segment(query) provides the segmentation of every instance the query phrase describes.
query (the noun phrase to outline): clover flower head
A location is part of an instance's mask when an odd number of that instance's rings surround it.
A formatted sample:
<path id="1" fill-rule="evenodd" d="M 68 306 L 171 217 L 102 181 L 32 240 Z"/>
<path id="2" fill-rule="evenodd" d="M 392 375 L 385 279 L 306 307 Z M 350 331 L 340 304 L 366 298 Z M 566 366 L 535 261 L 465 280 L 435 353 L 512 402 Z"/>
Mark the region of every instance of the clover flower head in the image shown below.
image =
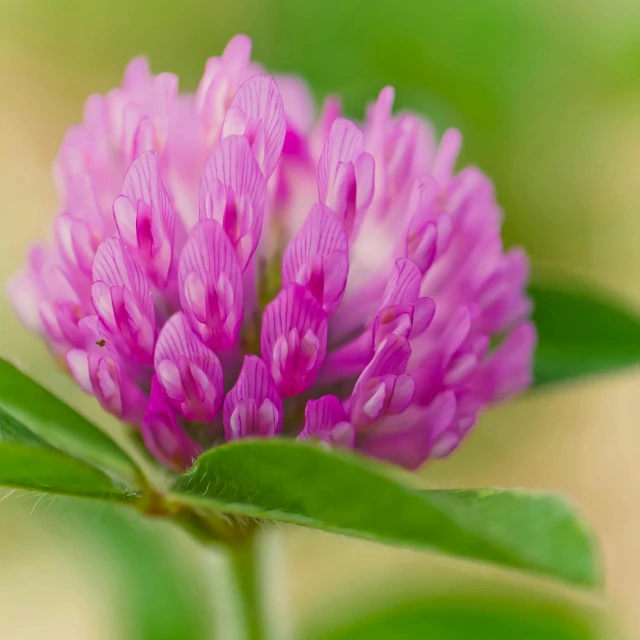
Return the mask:
<path id="1" fill-rule="evenodd" d="M 486 407 L 528 387 L 535 336 L 525 291 L 529 262 L 521 249 L 505 251 L 500 237 L 502 217 L 490 180 L 475 167 L 454 171 L 462 137 L 449 129 L 437 145 L 431 127 L 412 113 L 393 114 L 394 89 L 384 88 L 359 125 L 341 116 L 338 101 L 328 98 L 317 121 L 306 84 L 293 77 L 270 77 L 251 61 L 251 41 L 236 35 L 221 56 L 209 59 L 196 94 L 178 94 L 178 80 L 173 74 L 152 75 L 144 59 L 131 61 L 120 88 L 88 98 L 82 123 L 68 130 L 53 169 L 60 202 L 52 241 L 32 247 L 25 267 L 8 285 L 8 294 L 21 321 L 44 337 L 55 354 L 63 358 L 78 384 L 109 412 L 140 429 L 148 450 L 169 467 L 184 470 L 203 449 L 236 438 L 290 436 L 350 448 L 412 468 L 452 453 Z"/>

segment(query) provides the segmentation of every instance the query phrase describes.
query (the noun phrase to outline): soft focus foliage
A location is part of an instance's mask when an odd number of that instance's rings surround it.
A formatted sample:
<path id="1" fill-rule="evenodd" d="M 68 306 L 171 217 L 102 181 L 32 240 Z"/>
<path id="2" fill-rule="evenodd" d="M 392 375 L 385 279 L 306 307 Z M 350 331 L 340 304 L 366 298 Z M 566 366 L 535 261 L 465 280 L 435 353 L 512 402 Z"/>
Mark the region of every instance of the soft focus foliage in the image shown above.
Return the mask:
<path id="1" fill-rule="evenodd" d="M 542 385 L 572 379 L 577 376 L 600 373 L 635 365 L 640 362 L 640 320 L 637 313 L 623 302 L 614 298 L 604 292 L 600 292 L 580 281 L 561 279 L 554 283 L 547 276 L 547 281 L 536 282 L 531 288 L 530 292 L 534 302 L 534 319 L 540 338 L 535 360 L 535 384 Z"/>
<path id="2" fill-rule="evenodd" d="M 481 590 L 480 584 L 474 587 L 447 594 L 410 594 L 401 602 L 392 597 L 389 601 L 366 603 L 351 620 L 326 625 L 330 628 L 311 632 L 307 637 L 317 640 L 415 640 L 432 637 L 442 640 L 526 640 L 595 640 L 602 637 L 604 626 L 595 615 L 586 615 L 577 608 L 564 608 L 536 594 L 514 593 L 507 594 L 501 590 Z"/>

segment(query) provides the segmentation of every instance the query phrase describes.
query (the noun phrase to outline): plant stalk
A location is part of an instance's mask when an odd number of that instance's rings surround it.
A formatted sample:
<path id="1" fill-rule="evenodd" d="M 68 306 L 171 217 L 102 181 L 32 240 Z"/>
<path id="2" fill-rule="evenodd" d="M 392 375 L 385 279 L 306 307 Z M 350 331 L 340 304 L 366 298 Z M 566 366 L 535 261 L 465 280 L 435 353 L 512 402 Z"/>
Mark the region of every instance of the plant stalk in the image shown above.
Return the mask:
<path id="1" fill-rule="evenodd" d="M 238 604 L 238 611 L 239 617 L 244 623 L 246 640 L 266 640 L 266 631 L 264 621 L 266 615 L 264 599 L 264 592 L 267 587 L 265 583 L 261 562 L 260 535 L 256 534 L 246 541 L 228 548 L 227 552 L 230 561 L 231 577 L 235 587 Z"/>
<path id="2" fill-rule="evenodd" d="M 216 545 L 211 555 L 216 607 L 215 616 L 216 638 L 228 640 L 287 640 L 291 637 L 289 621 L 286 616 L 283 596 L 286 592 L 286 586 L 283 582 L 283 569 L 280 530 L 256 528 L 252 535 L 239 542 L 229 545 Z"/>
<path id="3" fill-rule="evenodd" d="M 254 521 L 219 515 L 178 503 L 151 489 L 144 493 L 137 504 L 141 512 L 148 516 L 168 518 L 202 543 L 206 551 L 213 583 L 215 609 L 214 616 L 215 638 L 227 640 L 288 640 L 292 637 L 286 596 L 287 592 L 285 581 L 285 562 L 282 546 L 281 529 L 268 526 L 260 526 Z"/>

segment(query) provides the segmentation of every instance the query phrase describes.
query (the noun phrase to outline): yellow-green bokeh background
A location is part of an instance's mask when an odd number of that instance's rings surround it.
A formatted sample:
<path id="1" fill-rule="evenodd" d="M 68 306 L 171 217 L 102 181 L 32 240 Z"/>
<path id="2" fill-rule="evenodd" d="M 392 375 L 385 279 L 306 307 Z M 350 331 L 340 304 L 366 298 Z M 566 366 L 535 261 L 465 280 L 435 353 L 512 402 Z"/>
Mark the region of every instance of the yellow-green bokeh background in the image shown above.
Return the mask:
<path id="1" fill-rule="evenodd" d="M 506 215 L 507 241 L 523 243 L 537 262 L 554 264 L 605 286 L 639 305 L 640 117 L 640 4 L 635 0 L 240 0 L 183 0 L 174 4 L 147 0 L 1 0 L 0 13 L 0 281 L 17 268 L 29 240 L 46 233 L 56 204 L 48 170 L 66 127 L 79 118 L 85 95 L 116 85 L 127 60 L 138 53 L 149 54 L 154 69 L 179 72 L 183 89 L 194 88 L 207 56 L 217 54 L 231 35 L 242 30 L 254 38 L 255 56 L 273 70 L 304 73 L 320 97 L 328 92 L 341 92 L 350 115 L 360 116 L 364 103 L 386 84 L 396 85 L 399 105 L 427 112 L 439 129 L 455 124 L 465 133 L 464 160 L 478 164 L 494 178 Z M 581 507 L 601 538 L 607 577 L 605 601 L 617 618 L 621 637 L 640 638 L 640 511 L 637 498 L 640 485 L 640 375 L 630 372 L 530 396 L 486 416 L 473 436 L 452 459 L 424 469 L 425 482 L 440 486 L 523 486 L 562 491 Z M 85 531 L 82 516 L 65 516 L 66 504 L 15 494 L 0 504 L 0 638 L 101 639 L 123 637 L 118 608 L 118 577 L 113 558 L 96 556 L 83 540 L 101 523 L 99 512 Z M 291 569 L 289 593 L 297 620 L 321 615 L 356 599 L 362 585 L 465 583 L 480 571 L 420 555 L 301 531 L 286 531 L 285 553 Z M 16 324 L 4 299 L 0 301 L 0 353 L 13 357 L 70 401 L 95 417 L 100 411 L 57 373 L 43 348 Z M 200 564 L 198 553 L 184 538 L 171 537 L 166 550 L 186 563 Z"/>

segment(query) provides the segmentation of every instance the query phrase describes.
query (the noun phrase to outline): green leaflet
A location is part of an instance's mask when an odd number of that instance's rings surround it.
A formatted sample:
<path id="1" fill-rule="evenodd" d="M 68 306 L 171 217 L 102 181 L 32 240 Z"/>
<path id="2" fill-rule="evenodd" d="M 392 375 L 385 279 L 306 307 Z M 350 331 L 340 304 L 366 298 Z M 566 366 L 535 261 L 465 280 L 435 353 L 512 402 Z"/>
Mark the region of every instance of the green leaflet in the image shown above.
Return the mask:
<path id="1" fill-rule="evenodd" d="M 189 473 L 179 479 L 173 490 L 173 498 L 217 511 L 301 525 L 381 542 L 425 549 L 537 573 L 585 586 L 595 586 L 600 579 L 592 537 L 573 510 L 558 497 L 522 492 L 498 491 L 488 494 L 482 492 L 416 491 L 386 472 L 388 468 L 355 455 L 310 444 L 278 439 L 230 442 L 203 454 Z"/>
<path id="2" fill-rule="evenodd" d="M 365 608 L 361 605 L 352 619 L 321 630 L 312 631 L 304 635 L 304 640 L 420 640 L 427 638 L 442 640 L 601 640 L 611 637 L 605 633 L 603 622 L 594 614 L 579 610 L 573 605 L 560 601 L 553 602 L 534 595 L 478 592 L 472 593 L 467 592 L 459 593 L 414 595 L 401 602 L 377 602 L 375 607 Z"/>
<path id="3" fill-rule="evenodd" d="M 106 434 L 74 410 L 4 359 L 0 358 L 0 441 L 8 438 L 15 441 L 43 444 L 45 442 L 60 450 L 100 468 L 110 471 L 132 482 L 136 474 L 136 466 L 129 456 Z"/>
<path id="4" fill-rule="evenodd" d="M 83 462 L 54 449 L 38 447 L 16 442 L 0 442 L 0 485 L 2 486 L 46 493 L 125 502 L 132 498 L 131 493 L 124 488 L 116 487 L 110 479 L 101 471 Z"/>
<path id="5" fill-rule="evenodd" d="M 536 282 L 529 288 L 534 304 L 533 318 L 538 332 L 538 345 L 535 358 L 534 380 L 537 386 L 609 371 L 640 364 L 640 319 L 619 302 L 610 299 L 604 294 L 586 288 L 585 284 L 569 286 L 540 283 Z"/>

